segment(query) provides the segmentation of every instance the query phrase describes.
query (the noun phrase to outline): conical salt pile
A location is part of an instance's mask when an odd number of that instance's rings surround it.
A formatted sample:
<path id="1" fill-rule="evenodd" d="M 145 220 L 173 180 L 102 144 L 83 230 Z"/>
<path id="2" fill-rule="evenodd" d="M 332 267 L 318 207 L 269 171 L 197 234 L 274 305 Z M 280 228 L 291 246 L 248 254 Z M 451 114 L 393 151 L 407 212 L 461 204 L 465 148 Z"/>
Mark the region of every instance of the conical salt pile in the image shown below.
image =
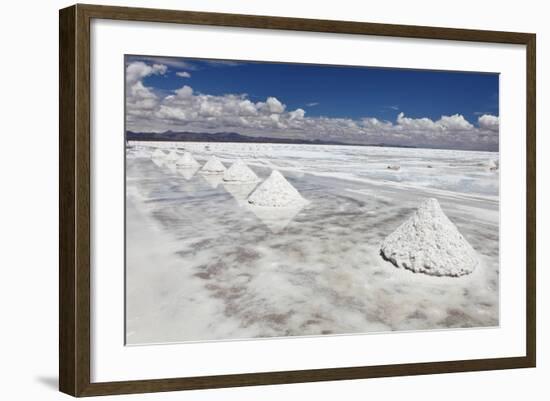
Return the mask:
<path id="1" fill-rule="evenodd" d="M 300 194 L 285 178 L 279 171 L 273 170 L 271 174 L 248 198 L 248 202 L 256 206 L 269 207 L 289 207 L 301 205 L 307 202 Z"/>
<path id="2" fill-rule="evenodd" d="M 430 198 L 423 202 L 415 213 L 383 241 L 381 248 L 381 253 L 384 258 L 392 262 L 395 266 L 436 276 L 459 276 L 471 273 L 475 269 L 479 262 L 475 251 L 441 209 L 437 199 Z"/>
<path id="3" fill-rule="evenodd" d="M 225 166 L 223 165 L 217 157 L 213 155 L 210 158 L 206 163 L 201 170 L 202 174 L 223 174 L 226 170 Z"/>
<path id="4" fill-rule="evenodd" d="M 190 152 L 184 152 L 184 153 L 181 157 L 180 156 L 176 162 L 176 166 L 178 167 L 189 168 L 194 168 L 198 166 L 199 164 L 194 158 L 191 154 Z"/>
<path id="5" fill-rule="evenodd" d="M 226 182 L 241 183 L 259 182 L 259 180 L 256 174 L 239 158 L 224 174 L 223 180 Z"/>

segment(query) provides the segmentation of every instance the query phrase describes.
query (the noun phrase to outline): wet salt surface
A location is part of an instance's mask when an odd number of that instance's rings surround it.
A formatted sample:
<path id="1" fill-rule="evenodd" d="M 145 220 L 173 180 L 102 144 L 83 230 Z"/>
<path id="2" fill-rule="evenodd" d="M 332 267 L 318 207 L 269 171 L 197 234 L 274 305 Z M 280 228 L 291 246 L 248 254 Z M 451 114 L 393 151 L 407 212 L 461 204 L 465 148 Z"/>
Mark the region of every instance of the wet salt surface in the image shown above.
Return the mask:
<path id="1" fill-rule="evenodd" d="M 292 212 L 286 226 L 276 227 L 260 213 L 256 213 L 242 201 L 242 194 L 220 181 L 214 188 L 210 179 L 197 172 L 183 174 L 170 165 L 156 164 L 150 159 L 128 155 L 127 162 L 127 263 L 126 269 L 127 343 L 134 344 L 391 331 L 498 326 L 498 201 L 492 188 L 498 185 L 498 173 L 491 175 L 476 165 L 478 154 L 453 156 L 454 167 L 430 158 L 431 169 L 444 175 L 451 169 L 459 175 L 461 159 L 468 177 L 481 175 L 485 190 L 469 193 L 429 184 L 399 186 L 375 176 L 387 174 L 386 163 L 375 161 L 353 164 L 356 176 L 369 175 L 369 180 L 346 179 L 344 172 L 318 168 L 308 173 L 313 161 L 310 146 L 287 146 L 273 151 L 273 145 L 252 145 L 249 151 L 241 146 L 234 156 L 243 158 L 263 181 L 271 172 L 271 168 L 278 168 L 310 204 Z M 471 274 L 457 278 L 429 276 L 396 268 L 380 256 L 380 242 L 404 221 L 426 197 L 434 197 L 434 191 L 444 211 L 478 253 L 482 264 Z M 344 163 L 340 149 L 325 146 L 316 165 Z M 218 144 L 209 144 L 210 152 L 201 144 L 182 144 L 202 165 Z M 234 144 L 219 144 L 217 155 L 228 168 Z M 366 160 L 377 158 L 369 154 L 369 148 L 352 149 L 355 160 L 361 150 Z M 399 163 L 407 175 L 407 161 Z M 458 175 L 450 181 L 458 182 L 463 179 Z"/>

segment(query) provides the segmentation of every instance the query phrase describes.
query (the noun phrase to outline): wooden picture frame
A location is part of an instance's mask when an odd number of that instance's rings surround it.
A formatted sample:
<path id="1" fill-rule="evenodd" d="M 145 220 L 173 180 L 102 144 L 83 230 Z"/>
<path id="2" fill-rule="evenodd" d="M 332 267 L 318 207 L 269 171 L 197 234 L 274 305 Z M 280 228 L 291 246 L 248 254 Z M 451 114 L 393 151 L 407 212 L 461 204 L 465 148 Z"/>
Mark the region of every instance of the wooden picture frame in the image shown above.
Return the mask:
<path id="1" fill-rule="evenodd" d="M 60 34 L 59 39 L 60 58 L 59 79 L 59 150 L 60 154 L 59 175 L 59 257 L 59 391 L 75 396 L 84 396 L 198 389 L 382 377 L 534 367 L 536 362 L 536 169 L 535 130 L 536 112 L 535 60 L 536 38 L 535 34 L 337 21 L 133 8 L 87 5 L 79 4 L 60 10 L 59 19 Z M 513 357 L 389 365 L 241 374 L 180 378 L 92 383 L 90 379 L 91 346 L 90 323 L 90 201 L 90 20 L 101 19 L 268 29 L 444 40 L 526 45 L 527 99 L 526 130 L 527 134 L 526 253 L 526 356 Z"/>

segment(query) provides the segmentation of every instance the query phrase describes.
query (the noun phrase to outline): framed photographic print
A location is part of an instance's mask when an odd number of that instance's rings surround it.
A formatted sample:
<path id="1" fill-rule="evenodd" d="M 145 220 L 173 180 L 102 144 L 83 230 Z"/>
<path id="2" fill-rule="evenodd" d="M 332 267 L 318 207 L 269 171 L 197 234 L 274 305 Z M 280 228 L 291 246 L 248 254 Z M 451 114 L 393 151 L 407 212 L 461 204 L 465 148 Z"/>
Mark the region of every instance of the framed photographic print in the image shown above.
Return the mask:
<path id="1" fill-rule="evenodd" d="M 60 11 L 60 391 L 76 396 L 86 396 L 532 367 L 536 366 L 535 269 L 535 34 L 85 5 L 76 5 Z"/>

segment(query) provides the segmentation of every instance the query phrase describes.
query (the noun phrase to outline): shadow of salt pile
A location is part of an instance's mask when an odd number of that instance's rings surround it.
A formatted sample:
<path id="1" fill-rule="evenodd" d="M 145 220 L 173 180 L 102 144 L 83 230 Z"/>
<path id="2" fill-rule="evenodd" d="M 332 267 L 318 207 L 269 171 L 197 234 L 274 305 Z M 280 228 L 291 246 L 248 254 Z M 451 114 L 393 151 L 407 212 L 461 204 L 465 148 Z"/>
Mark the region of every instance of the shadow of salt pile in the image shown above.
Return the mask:
<path id="1" fill-rule="evenodd" d="M 242 207 L 244 206 L 248 206 L 248 198 L 249 194 L 253 191 L 258 184 L 257 182 L 247 183 L 235 183 L 227 182 L 222 180 L 224 189 L 236 200 L 238 205 Z"/>
<path id="2" fill-rule="evenodd" d="M 246 209 L 251 211 L 272 233 L 277 234 L 283 231 L 290 224 L 306 205 L 284 208 L 266 207 L 257 206 L 247 203 Z"/>
<path id="3" fill-rule="evenodd" d="M 159 148 L 156 148 L 151 154 L 151 160 L 157 167 L 162 168 L 165 164 L 168 153 Z"/>
<path id="4" fill-rule="evenodd" d="M 159 152 L 155 151 L 151 160 L 152 160 L 155 165 L 160 168 L 164 168 L 171 173 L 182 177 L 187 180 L 190 180 L 200 168 L 200 165 L 189 152 L 179 153 L 174 150 L 167 154 L 159 150 Z"/>
<path id="5" fill-rule="evenodd" d="M 178 174 L 184 178 L 184 179 L 189 180 L 194 176 L 199 169 L 199 167 L 176 167 L 175 170 Z"/>
<path id="6" fill-rule="evenodd" d="M 201 177 L 209 184 L 211 188 L 216 189 L 223 181 L 223 174 L 206 174 L 201 172 Z"/>

